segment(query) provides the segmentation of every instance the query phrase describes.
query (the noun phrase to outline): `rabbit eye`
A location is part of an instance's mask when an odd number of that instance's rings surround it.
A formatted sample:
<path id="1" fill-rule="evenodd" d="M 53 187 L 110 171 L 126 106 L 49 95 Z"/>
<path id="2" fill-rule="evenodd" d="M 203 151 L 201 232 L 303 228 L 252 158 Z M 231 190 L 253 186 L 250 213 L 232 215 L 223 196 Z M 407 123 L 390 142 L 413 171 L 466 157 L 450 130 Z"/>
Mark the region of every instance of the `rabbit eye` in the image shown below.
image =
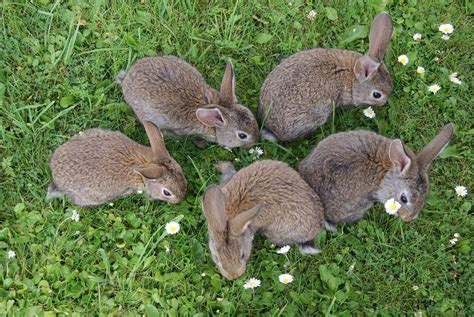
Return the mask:
<path id="1" fill-rule="evenodd" d="M 162 190 L 164 196 L 171 197 L 172 195 L 170 192 L 165 189 Z"/>
<path id="2" fill-rule="evenodd" d="M 373 92 L 373 97 L 376 99 L 380 99 L 382 97 L 381 93 L 377 92 Z"/>
<path id="3" fill-rule="evenodd" d="M 239 138 L 243 140 L 246 139 L 247 139 L 248 135 L 245 133 L 239 132 L 238 135 Z"/>
<path id="4" fill-rule="evenodd" d="M 405 204 L 409 201 L 408 200 L 405 194 L 403 192 L 400 198 L 401 202 Z"/>

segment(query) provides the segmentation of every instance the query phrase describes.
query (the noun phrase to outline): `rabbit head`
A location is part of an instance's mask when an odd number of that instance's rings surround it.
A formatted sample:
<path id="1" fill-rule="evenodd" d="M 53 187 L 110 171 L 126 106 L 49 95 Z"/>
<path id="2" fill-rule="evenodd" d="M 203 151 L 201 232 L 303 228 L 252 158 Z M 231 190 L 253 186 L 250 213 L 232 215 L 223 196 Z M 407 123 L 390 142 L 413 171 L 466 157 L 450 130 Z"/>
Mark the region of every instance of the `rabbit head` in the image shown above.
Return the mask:
<path id="1" fill-rule="evenodd" d="M 364 104 L 381 106 L 385 104 L 393 89 L 393 82 L 386 66 L 383 60 L 386 49 L 390 42 L 393 26 L 390 16 L 386 13 L 380 13 L 374 19 L 371 26 L 369 38 L 369 49 L 367 54 L 358 58 L 355 62 L 353 71 L 354 75 L 352 91 L 353 101 L 355 105 L 359 105 Z"/>
<path id="2" fill-rule="evenodd" d="M 177 163 L 170 155 L 165 146 L 162 133 L 152 122 L 145 121 L 144 126 L 151 145 L 153 155 L 153 159 L 148 165 L 138 167 L 134 170 L 142 177 L 146 189 L 151 198 L 157 200 L 161 200 L 172 203 L 177 203 L 184 199 L 186 192 L 187 182 L 181 167 Z"/>
<path id="3" fill-rule="evenodd" d="M 232 63 L 229 60 L 221 83 L 219 103 L 215 104 L 211 103 L 203 107 L 197 108 L 196 115 L 199 121 L 207 127 L 215 128 L 215 137 L 218 144 L 231 148 L 236 147 L 249 147 L 258 141 L 259 134 L 257 121 L 251 111 L 243 105 L 239 104 L 235 94 L 235 76 Z M 206 100 L 212 99 L 205 97 Z"/>
<path id="4" fill-rule="evenodd" d="M 250 230 L 249 225 L 261 209 L 262 204 L 258 204 L 248 210 L 241 212 L 229 219 L 226 210 L 226 203 L 224 194 L 219 186 L 211 186 L 206 190 L 203 200 L 203 210 L 208 224 L 209 246 L 214 263 L 217 265 L 222 275 L 228 279 L 234 279 L 239 277 L 245 273 L 247 261 L 251 253 L 253 236 L 255 234 Z"/>
<path id="5" fill-rule="evenodd" d="M 411 221 L 416 219 L 425 202 L 429 187 L 428 171 L 431 163 L 443 150 L 449 143 L 454 132 L 454 126 L 451 124 L 446 124 L 439 134 L 435 137 L 416 155 L 398 139 L 391 141 L 389 148 L 389 157 L 393 166 L 390 170 L 384 177 L 377 192 L 377 198 L 381 203 L 385 203 L 389 199 L 393 198 L 401 204 L 398 214 L 403 221 Z"/>

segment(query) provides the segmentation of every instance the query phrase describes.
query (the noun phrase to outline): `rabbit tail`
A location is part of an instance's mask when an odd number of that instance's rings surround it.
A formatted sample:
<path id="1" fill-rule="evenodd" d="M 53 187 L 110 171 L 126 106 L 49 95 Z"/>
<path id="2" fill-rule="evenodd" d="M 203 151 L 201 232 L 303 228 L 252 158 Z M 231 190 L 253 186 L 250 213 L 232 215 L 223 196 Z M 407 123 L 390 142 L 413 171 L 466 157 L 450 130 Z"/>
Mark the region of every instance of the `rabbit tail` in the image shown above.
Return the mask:
<path id="1" fill-rule="evenodd" d="M 48 201 L 50 200 L 61 196 L 64 195 L 56 186 L 56 185 L 52 180 L 49 185 L 48 190 L 46 197 L 47 202 Z"/>
<path id="2" fill-rule="evenodd" d="M 127 71 L 121 70 L 117 76 L 116 79 L 117 85 L 118 83 L 121 87 L 123 82 L 123 81 L 127 73 L 125 72 Z"/>

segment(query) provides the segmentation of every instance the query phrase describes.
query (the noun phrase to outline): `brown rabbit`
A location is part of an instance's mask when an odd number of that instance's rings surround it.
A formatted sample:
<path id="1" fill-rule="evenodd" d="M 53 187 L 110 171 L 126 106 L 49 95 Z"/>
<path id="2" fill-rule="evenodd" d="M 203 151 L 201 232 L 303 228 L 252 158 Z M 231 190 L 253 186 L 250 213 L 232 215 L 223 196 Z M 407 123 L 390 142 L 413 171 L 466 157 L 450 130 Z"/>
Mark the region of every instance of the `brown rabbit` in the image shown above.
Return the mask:
<path id="1" fill-rule="evenodd" d="M 385 13 L 379 13 L 373 20 L 370 32 L 368 54 L 364 55 L 351 51 L 336 49 L 327 49 L 319 48 L 302 51 L 294 54 L 282 61 L 267 77 L 260 91 L 259 117 L 263 122 L 266 129 L 262 131 L 262 137 L 272 141 L 289 141 L 304 138 L 313 132 L 326 121 L 332 112 L 333 106 L 345 106 L 366 104 L 373 105 L 384 105 L 391 93 L 393 85 L 391 77 L 387 68 L 383 61 L 384 53 L 390 41 L 393 27 L 390 16 Z"/>
<path id="2" fill-rule="evenodd" d="M 453 124 L 447 124 L 435 138 L 425 146 L 417 156 L 405 145 L 399 139 L 391 140 L 375 133 L 367 131 L 354 131 L 338 133 L 330 136 L 321 141 L 308 156 L 299 164 L 299 172 L 321 198 L 324 206 L 326 221 L 330 224 L 356 221 L 362 218 L 370 207 L 376 202 L 384 203 L 389 199 L 393 198 L 401 204 L 398 214 L 403 221 L 411 221 L 417 218 L 424 204 L 428 191 L 428 170 L 431 163 L 436 157 L 449 143 L 455 130 Z"/>
<path id="3" fill-rule="evenodd" d="M 238 103 L 235 93 L 235 77 L 232 63 L 228 61 L 226 70 L 222 80 L 220 92 L 209 86 L 197 69 L 184 61 L 173 56 L 143 58 L 137 61 L 125 75 L 119 76 L 125 100 L 133 109 L 137 116 L 142 122 L 146 120 L 153 122 L 161 129 L 175 135 L 189 135 L 196 134 L 207 140 L 230 148 L 243 146 L 248 147 L 253 145 L 259 139 L 258 125 L 254 116 L 250 110 Z"/>
<path id="4" fill-rule="evenodd" d="M 213 260 L 223 276 L 229 279 L 234 279 L 245 273 L 246 264 L 251 252 L 253 238 L 256 232 L 260 232 L 277 245 L 285 245 L 298 244 L 302 253 L 309 254 L 315 254 L 320 252 L 314 245 L 313 239 L 320 231 L 324 222 L 323 210 L 320 199 L 296 171 L 283 162 L 268 160 L 262 160 L 254 163 L 236 172 L 230 162 L 221 162 L 218 167 L 223 173 L 220 186 L 211 186 L 206 190 L 203 200 L 203 210 L 208 223 L 209 245 Z"/>
<path id="5" fill-rule="evenodd" d="M 121 133 L 97 128 L 89 130 L 74 137 L 69 141 L 59 147 L 54 153 L 50 164 L 53 178 L 48 190 L 47 199 L 51 199 L 65 194 L 73 204 L 80 206 L 94 206 L 133 193 L 140 192 L 145 189 L 152 199 L 157 199 L 173 203 L 178 203 L 185 197 L 187 183 L 181 168 L 168 152 L 165 146 L 162 134 L 153 123 L 145 122 L 144 126 L 151 144 L 151 148 L 138 144 Z"/>

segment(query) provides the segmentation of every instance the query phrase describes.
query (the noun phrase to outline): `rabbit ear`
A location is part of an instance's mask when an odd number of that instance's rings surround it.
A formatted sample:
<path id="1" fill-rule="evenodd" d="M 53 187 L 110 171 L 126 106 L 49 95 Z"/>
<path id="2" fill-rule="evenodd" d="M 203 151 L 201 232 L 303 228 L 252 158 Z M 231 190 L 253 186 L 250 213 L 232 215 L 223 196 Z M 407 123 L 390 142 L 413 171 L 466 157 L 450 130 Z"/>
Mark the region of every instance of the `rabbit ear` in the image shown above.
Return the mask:
<path id="1" fill-rule="evenodd" d="M 206 126 L 209 127 L 223 126 L 226 125 L 226 121 L 223 116 L 219 108 L 198 108 L 196 112 L 196 115 L 199 121 Z"/>
<path id="2" fill-rule="evenodd" d="M 391 18 L 389 14 L 382 12 L 375 17 L 372 23 L 369 36 L 369 49 L 367 55 L 378 61 L 383 61 L 384 54 L 390 42 L 393 30 L 393 26 Z"/>
<path id="3" fill-rule="evenodd" d="M 232 62 L 228 59 L 226 69 L 222 80 L 220 90 L 221 102 L 225 105 L 231 105 L 237 103 L 237 99 L 235 93 L 235 76 Z"/>
<path id="4" fill-rule="evenodd" d="M 378 68 L 380 65 L 380 63 L 375 61 L 371 58 L 365 55 L 361 57 L 355 62 L 354 69 L 354 73 L 358 81 L 361 82 L 365 81 L 371 77 Z"/>
<path id="5" fill-rule="evenodd" d="M 135 171 L 145 178 L 150 179 L 158 179 L 162 176 L 164 171 L 163 167 L 160 166 L 156 164 L 151 164 L 150 166 L 143 168 L 136 168 Z"/>
<path id="6" fill-rule="evenodd" d="M 391 161 L 399 170 L 401 174 L 403 174 L 408 170 L 412 163 L 411 159 L 407 154 L 404 148 L 404 146 L 401 140 L 397 139 L 391 142 L 389 149 L 389 157 Z"/>
<path id="7" fill-rule="evenodd" d="M 154 157 L 156 162 L 160 162 L 168 160 L 170 157 L 170 155 L 166 148 L 164 141 L 163 136 L 161 132 L 156 125 L 149 121 L 145 121 L 144 124 L 145 129 L 150 142 Z"/>
<path id="8" fill-rule="evenodd" d="M 229 223 L 230 233 L 235 236 L 239 236 L 242 235 L 249 225 L 255 216 L 256 216 L 263 206 L 263 203 L 259 203 L 250 209 L 240 213 L 230 220 L 229 219 Z"/>
<path id="9" fill-rule="evenodd" d="M 431 163 L 444 149 L 448 145 L 452 138 L 454 131 L 454 125 L 450 123 L 444 126 L 440 132 L 421 150 L 416 159 L 416 160 L 420 167 L 424 169 L 428 169 Z"/>
<path id="10" fill-rule="evenodd" d="M 227 219 L 225 205 L 225 198 L 220 187 L 218 186 L 210 186 L 204 194 L 203 203 L 203 210 L 208 223 L 209 227 L 221 232 L 225 232 L 227 228 Z"/>

